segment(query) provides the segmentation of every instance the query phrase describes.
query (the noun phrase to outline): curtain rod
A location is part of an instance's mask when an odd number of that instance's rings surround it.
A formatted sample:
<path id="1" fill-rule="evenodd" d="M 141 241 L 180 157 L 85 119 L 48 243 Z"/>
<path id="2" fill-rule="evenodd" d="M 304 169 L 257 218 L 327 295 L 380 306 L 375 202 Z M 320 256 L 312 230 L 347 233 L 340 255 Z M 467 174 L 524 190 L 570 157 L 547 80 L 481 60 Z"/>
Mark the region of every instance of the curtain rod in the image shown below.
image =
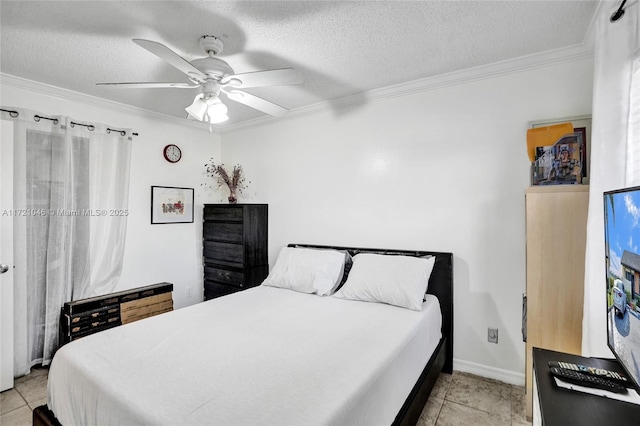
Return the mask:
<path id="1" fill-rule="evenodd" d="M 87 127 L 89 131 L 91 131 L 95 130 L 95 126 L 90 124 L 85 124 L 71 121 L 71 127 L 74 127 L 74 125 L 78 125 L 82 126 Z M 112 132 L 115 132 L 120 133 L 121 137 L 126 135 L 126 131 L 117 129 L 107 128 L 106 132 L 109 134 Z M 138 133 L 134 132 L 130 133 L 134 136 L 138 136 Z"/>
<path id="2" fill-rule="evenodd" d="M 87 127 L 88 130 L 91 131 L 95 130 L 95 126 L 91 124 L 85 124 L 71 121 L 70 124 L 72 128 L 76 125 Z M 106 131 L 108 135 L 112 132 L 115 132 L 120 133 L 121 137 L 126 135 L 126 131 L 124 130 L 114 129 L 107 127 Z M 138 136 L 138 132 L 132 132 L 131 135 L 134 136 Z"/>
<path id="3" fill-rule="evenodd" d="M 34 115 L 34 121 L 38 122 L 42 119 L 51 120 L 55 124 L 59 123 L 57 118 L 51 118 L 43 116 L 38 115 Z"/>
<path id="4" fill-rule="evenodd" d="M 71 121 L 70 124 L 70 125 L 72 128 L 76 126 L 74 125 L 77 125 L 85 127 L 90 131 L 91 131 L 95 130 L 95 126 L 91 124 L 85 124 Z"/>
<path id="5" fill-rule="evenodd" d="M 126 135 L 126 131 L 125 130 L 121 130 L 115 129 L 107 128 L 107 133 L 110 133 L 111 131 L 118 132 L 122 135 L 120 136 L 124 136 Z M 139 133 L 135 132 L 130 133 L 134 136 L 138 136 L 138 134 Z"/>
<path id="6" fill-rule="evenodd" d="M 95 130 L 95 126 L 91 124 L 85 124 L 71 121 L 71 127 L 73 127 L 76 125 L 87 127 L 89 131 L 91 131 Z M 111 134 L 109 133 L 114 132 L 120 133 L 121 137 L 126 135 L 126 131 L 125 130 L 113 129 L 108 127 L 106 130 L 107 134 Z M 137 132 L 130 133 L 134 136 L 138 136 Z"/>
<path id="7" fill-rule="evenodd" d="M 613 13 L 610 18 L 610 22 L 616 22 L 623 17 L 624 13 L 625 13 L 624 8 L 624 6 L 627 0 L 623 0 L 616 12 Z"/>
<path id="8" fill-rule="evenodd" d="M 55 124 L 59 123 L 57 118 L 52 118 L 38 115 L 34 115 L 34 121 L 38 122 L 42 119 L 51 120 Z M 80 123 L 71 121 L 71 127 L 78 125 L 86 127 L 91 131 L 95 129 L 94 125 Z M 12 118 L 16 118 L 19 116 L 19 112 L 14 110 L 9 110 L 1 108 L 0 107 L 0 111 L 8 112 Z M 121 136 L 125 136 L 127 131 L 117 129 L 107 128 L 107 133 L 116 132 L 121 134 Z M 134 136 L 140 135 L 136 132 L 135 132 L 130 133 Z"/>
<path id="9" fill-rule="evenodd" d="M 19 116 L 19 112 L 17 111 L 12 110 L 8 110 L 0 108 L 0 111 L 3 111 L 9 113 L 9 115 L 13 118 L 17 118 Z"/>

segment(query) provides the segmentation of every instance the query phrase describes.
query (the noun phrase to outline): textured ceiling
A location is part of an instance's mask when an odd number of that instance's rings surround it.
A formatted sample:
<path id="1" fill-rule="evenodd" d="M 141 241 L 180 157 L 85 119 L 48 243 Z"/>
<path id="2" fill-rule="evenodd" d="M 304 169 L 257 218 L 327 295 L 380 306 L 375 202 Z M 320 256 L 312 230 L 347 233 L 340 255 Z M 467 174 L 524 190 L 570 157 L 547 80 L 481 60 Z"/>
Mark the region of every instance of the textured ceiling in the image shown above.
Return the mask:
<path id="1" fill-rule="evenodd" d="M 258 88 L 246 90 L 290 109 L 299 108 L 413 80 L 583 43 L 598 5 L 595 1 L 215 1 L 2 1 L 0 5 L 0 72 L 177 117 L 186 117 L 184 107 L 191 103 L 199 89 L 119 89 L 95 86 L 97 82 L 188 81 L 184 74 L 131 41 L 135 38 L 153 40 L 164 44 L 189 61 L 206 56 L 197 43 L 201 35 L 209 34 L 221 37 L 226 44 L 221 56 L 238 73 L 293 66 L 303 74 L 305 81 L 302 85 Z M 230 107 L 228 125 L 264 116 L 264 114 L 232 101 L 225 101 Z"/>

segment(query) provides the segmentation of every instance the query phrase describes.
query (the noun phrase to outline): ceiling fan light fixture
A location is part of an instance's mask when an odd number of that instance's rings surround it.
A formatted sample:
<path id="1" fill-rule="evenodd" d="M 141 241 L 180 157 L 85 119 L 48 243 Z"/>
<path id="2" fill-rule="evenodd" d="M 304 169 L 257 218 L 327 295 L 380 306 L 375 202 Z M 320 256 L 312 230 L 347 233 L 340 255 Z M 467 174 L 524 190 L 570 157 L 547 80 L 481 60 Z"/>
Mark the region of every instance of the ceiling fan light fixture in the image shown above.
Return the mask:
<path id="1" fill-rule="evenodd" d="M 225 122 L 229 119 L 228 115 L 224 114 L 220 115 L 212 116 L 209 116 L 209 120 L 205 120 L 211 124 L 216 124 L 220 123 Z"/>
<path id="2" fill-rule="evenodd" d="M 194 99 L 193 103 L 184 109 L 189 115 L 197 120 L 213 124 L 221 123 L 227 121 L 229 118 L 227 114 L 228 110 L 227 106 L 222 103 L 218 96 L 212 95 L 207 97 L 205 94 L 199 94 Z"/>
<path id="3" fill-rule="evenodd" d="M 204 100 L 204 95 L 199 93 L 194 99 L 193 103 L 189 106 L 185 108 L 185 111 L 192 117 L 199 121 L 203 121 L 205 114 L 207 111 L 207 104 Z"/>
<path id="4" fill-rule="evenodd" d="M 219 123 L 227 121 L 229 118 L 227 114 L 228 110 L 227 106 L 221 102 L 218 96 L 213 96 L 206 100 L 207 108 L 206 106 L 205 121 L 212 123 Z"/>

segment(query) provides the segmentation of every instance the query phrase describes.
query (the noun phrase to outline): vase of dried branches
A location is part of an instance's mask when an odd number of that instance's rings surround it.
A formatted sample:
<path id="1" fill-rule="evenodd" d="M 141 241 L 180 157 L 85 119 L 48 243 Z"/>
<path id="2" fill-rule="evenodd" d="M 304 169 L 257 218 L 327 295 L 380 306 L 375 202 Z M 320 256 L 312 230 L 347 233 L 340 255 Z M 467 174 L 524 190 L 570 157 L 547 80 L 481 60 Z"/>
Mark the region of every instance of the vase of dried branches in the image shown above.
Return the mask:
<path id="1" fill-rule="evenodd" d="M 229 205 L 230 204 L 236 204 L 237 202 L 237 198 L 236 193 L 234 189 L 229 188 L 230 190 L 230 194 L 228 198 Z"/>
<path id="2" fill-rule="evenodd" d="M 211 158 L 208 163 L 205 164 L 206 174 L 213 179 L 218 188 L 224 185 L 229 189 L 228 203 L 232 204 L 236 204 L 238 200 L 237 193 L 242 194 L 242 191 L 247 188 L 245 181 L 242 165 L 236 164 L 230 174 L 229 174 L 222 163 L 216 164 L 213 158 Z M 211 187 L 213 186 L 207 183 L 203 183 L 202 186 Z"/>

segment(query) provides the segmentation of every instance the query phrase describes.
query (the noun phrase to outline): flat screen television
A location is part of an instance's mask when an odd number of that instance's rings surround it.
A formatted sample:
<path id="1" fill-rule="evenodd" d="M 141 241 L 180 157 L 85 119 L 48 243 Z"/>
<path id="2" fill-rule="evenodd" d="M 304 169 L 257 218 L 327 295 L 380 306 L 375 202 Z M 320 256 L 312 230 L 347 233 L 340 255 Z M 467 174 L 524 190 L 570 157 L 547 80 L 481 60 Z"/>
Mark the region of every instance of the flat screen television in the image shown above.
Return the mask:
<path id="1" fill-rule="evenodd" d="M 606 267 L 607 327 L 607 344 L 634 384 L 636 389 L 640 392 L 640 186 L 604 192 L 605 257 Z"/>

